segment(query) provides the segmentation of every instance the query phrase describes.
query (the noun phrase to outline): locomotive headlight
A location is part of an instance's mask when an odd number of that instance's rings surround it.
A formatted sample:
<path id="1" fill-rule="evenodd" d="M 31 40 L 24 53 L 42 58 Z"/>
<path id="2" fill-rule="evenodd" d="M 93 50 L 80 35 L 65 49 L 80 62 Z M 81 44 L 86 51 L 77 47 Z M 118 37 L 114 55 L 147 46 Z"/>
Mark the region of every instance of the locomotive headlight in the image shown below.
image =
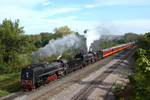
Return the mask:
<path id="1" fill-rule="evenodd" d="M 26 77 L 29 77 L 29 73 L 27 71 L 26 73 Z"/>

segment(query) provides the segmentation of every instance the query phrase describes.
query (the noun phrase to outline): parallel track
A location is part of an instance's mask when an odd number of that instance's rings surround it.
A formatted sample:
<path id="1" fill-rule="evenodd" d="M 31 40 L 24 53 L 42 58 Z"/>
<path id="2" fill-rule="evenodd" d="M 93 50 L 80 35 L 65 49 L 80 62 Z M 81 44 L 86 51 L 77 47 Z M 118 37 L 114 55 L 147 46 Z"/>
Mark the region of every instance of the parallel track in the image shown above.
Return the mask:
<path id="1" fill-rule="evenodd" d="M 35 98 L 34 99 L 34 100 L 39 99 L 49 99 L 55 95 L 62 91 L 66 88 L 70 86 L 76 82 L 80 80 L 93 72 L 100 68 L 108 63 L 113 59 L 120 56 L 120 54 L 124 54 L 130 47 L 124 50 L 114 54 L 110 56 L 100 60 L 102 62 L 99 66 L 97 63 L 97 66 L 95 62 L 94 64 L 96 65 L 95 67 L 91 67 L 89 71 L 88 69 L 88 71 L 81 74 L 74 78 L 69 80 L 54 88 L 49 90 L 48 92 L 41 94 Z M 39 88 L 30 92 L 25 92 L 21 91 L 23 90 L 19 91 L 13 95 L 6 97 L 2 98 L 2 100 L 10 100 L 15 98 L 18 97 L 25 95 L 31 94 L 41 89 L 42 87 Z M 111 70 L 110 70 L 109 74 L 107 70 L 107 72 L 103 72 L 104 75 L 101 75 L 104 77 L 102 78 L 99 79 L 99 77 L 97 77 L 98 81 L 100 81 L 100 82 L 105 79 L 105 76 L 106 77 L 110 74 Z M 60 80 L 63 80 L 63 78 L 59 78 L 61 79 L 57 79 L 56 81 L 51 82 L 48 84 L 45 85 L 48 86 L 51 84 L 56 84 L 54 83 Z M 95 85 L 94 87 L 88 86 L 90 87 L 89 89 L 90 91 L 86 94 L 90 94 L 92 92 L 90 92 L 93 88 L 94 90 Z M 69 75 L 73 74 L 81 70 L 77 70 L 77 71 L 70 73 Z M 86 90 L 82 90 L 84 94 L 84 92 Z M 71 98 L 75 100 L 77 99 L 75 98 Z"/>
<path id="2" fill-rule="evenodd" d="M 126 52 L 126 56 L 125 54 L 123 58 L 122 58 L 116 63 L 110 67 L 109 68 L 107 71 L 105 71 L 98 76 L 89 84 L 85 87 L 72 98 L 72 100 L 87 100 L 88 96 L 94 91 L 94 89 L 98 87 L 101 83 L 102 82 L 108 77 L 110 73 L 112 73 L 114 69 L 116 69 L 128 56 L 129 54 L 130 53 L 135 50 L 133 49 L 129 51 L 128 52 L 127 54 Z M 96 84 L 93 83 L 96 82 Z M 105 97 L 107 97 L 106 95 Z"/>
<path id="3" fill-rule="evenodd" d="M 120 52 L 112 55 L 113 56 L 107 57 L 101 60 L 103 63 L 94 67 L 93 67 L 89 70 L 88 71 L 83 73 L 84 74 L 81 74 L 74 78 L 69 80 L 70 81 L 65 82 L 62 84 L 53 89 L 52 89 L 48 92 L 42 94 L 33 100 L 39 99 L 43 99 L 44 100 L 49 99 L 55 95 L 62 91 L 66 88 L 74 84 L 74 82 L 77 82 L 85 77 L 90 74 L 94 72 L 95 71 L 108 63 L 113 59 L 117 57 L 117 58 L 121 55 L 119 54 L 123 54 L 130 48 L 127 48 L 127 49 Z M 95 86 L 91 85 L 87 85 L 89 86 L 86 86 L 86 88 L 78 94 L 77 93 L 77 98 L 80 94 L 81 92 L 81 95 L 84 95 L 83 97 L 85 96 L 84 94 L 89 94 L 91 93 L 90 90 L 91 92 L 93 90 Z M 104 80 L 112 71 L 113 70 L 111 70 L 103 72 L 100 76 L 95 79 L 96 81 L 100 81 L 100 82 Z M 112 66 L 111 69 L 114 69 L 123 61 L 119 62 L 117 62 L 119 63 L 114 65 L 116 66 Z M 72 98 L 74 99 L 72 100 L 76 100 L 77 99 Z M 80 99 L 77 100 L 82 100 L 82 98 Z M 89 92 L 84 92 L 87 91 L 88 91 L 89 90 Z M 100 79 L 98 78 L 101 77 Z M 89 89 L 87 90 L 85 89 Z M 74 97 L 76 98 L 76 96 Z"/>

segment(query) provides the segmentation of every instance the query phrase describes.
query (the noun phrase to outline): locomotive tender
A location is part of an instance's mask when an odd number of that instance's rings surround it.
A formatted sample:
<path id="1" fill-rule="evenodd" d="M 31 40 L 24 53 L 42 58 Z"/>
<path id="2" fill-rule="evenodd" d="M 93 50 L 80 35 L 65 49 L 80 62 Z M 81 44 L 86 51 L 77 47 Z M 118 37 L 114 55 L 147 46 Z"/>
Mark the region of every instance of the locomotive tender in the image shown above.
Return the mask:
<path id="1" fill-rule="evenodd" d="M 21 70 L 21 76 L 20 74 L 21 81 L 21 85 L 24 89 L 25 91 L 34 89 L 50 81 L 57 79 L 57 77 L 61 77 L 69 73 L 70 72 L 75 70 L 79 68 L 87 66 L 87 65 L 95 62 L 112 54 L 122 50 L 131 46 L 135 44 L 135 42 L 130 42 L 132 43 L 129 43 L 117 46 L 102 50 L 94 52 L 83 53 L 77 54 L 74 58 L 62 59 L 55 60 L 55 61 L 51 63 L 47 62 L 45 62 L 38 64 L 33 64 L 29 65 Z"/>

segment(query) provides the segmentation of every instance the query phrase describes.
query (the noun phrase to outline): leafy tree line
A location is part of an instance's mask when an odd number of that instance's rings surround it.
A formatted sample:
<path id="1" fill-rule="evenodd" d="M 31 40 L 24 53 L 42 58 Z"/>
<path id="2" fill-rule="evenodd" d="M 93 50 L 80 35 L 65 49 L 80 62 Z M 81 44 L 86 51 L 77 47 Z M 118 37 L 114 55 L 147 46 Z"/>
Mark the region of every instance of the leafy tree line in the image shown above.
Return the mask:
<path id="1" fill-rule="evenodd" d="M 69 27 L 65 26 L 59 28 L 55 28 L 54 30 L 54 33 L 42 32 L 40 34 L 36 35 L 31 35 L 35 40 L 35 46 L 38 48 L 43 47 L 47 44 L 48 44 L 50 40 L 54 39 L 54 40 L 58 38 L 62 38 L 62 37 L 72 33 L 74 33 L 78 36 L 80 36 L 77 32 L 71 31 Z"/>
<path id="2" fill-rule="evenodd" d="M 70 30 L 70 28 L 66 26 L 54 29 L 54 33 L 43 32 L 39 34 L 35 35 L 25 35 L 24 32 L 23 27 L 19 26 L 19 20 L 13 21 L 6 19 L 4 20 L 3 21 L 1 25 L 0 23 L 0 74 L 8 73 L 12 73 L 19 72 L 21 68 L 25 67 L 26 66 L 31 63 L 32 59 L 32 51 L 34 51 L 41 47 L 43 47 L 47 44 L 48 44 L 50 40 L 54 39 L 61 38 L 66 35 L 74 33 L 79 37 L 83 38 L 83 40 L 81 44 L 83 48 L 82 49 L 84 52 L 85 48 L 84 48 L 86 44 L 84 38 L 85 37 L 78 34 L 80 33 Z M 111 41 L 106 39 L 102 41 L 99 45 L 103 49 L 123 43 L 134 41 L 134 39 L 137 35 L 132 33 L 128 33 L 122 38 L 116 38 L 112 40 Z M 77 52 L 78 54 L 79 50 L 71 51 L 72 50 L 68 50 L 63 53 L 63 57 L 73 57 Z M 56 59 L 59 54 L 57 54 L 50 57 L 46 58 L 41 61 L 51 61 L 55 59 Z M 69 53 L 71 55 L 66 55 Z"/>
<path id="3" fill-rule="evenodd" d="M 35 40 L 35 46 L 38 48 L 43 47 L 49 43 L 49 41 L 53 39 L 54 40 L 58 38 L 63 38 L 61 37 L 65 36 L 69 34 L 73 34 L 72 33 L 79 37 L 80 41 L 80 49 L 79 49 L 73 50 L 75 49 L 71 48 L 63 52 L 62 55 L 63 58 L 67 58 L 71 57 L 71 58 L 75 56 L 75 55 L 80 52 L 84 52 L 88 49 L 86 49 L 86 44 L 85 40 L 86 41 L 84 36 L 83 35 L 79 35 L 79 33 L 77 32 L 72 31 L 68 28 L 70 27 L 65 26 L 64 27 L 56 28 L 54 29 L 54 33 L 43 32 L 37 35 L 31 35 Z M 38 61 L 39 63 L 42 62 L 46 61 L 51 62 L 54 60 L 58 59 L 56 58 L 61 54 L 57 53 L 50 56 L 51 57 L 46 57 L 43 59 Z"/>
<path id="4" fill-rule="evenodd" d="M 147 57 L 150 61 L 150 32 L 143 35 L 140 35 L 138 39 L 138 42 L 137 43 L 139 48 L 145 49 L 147 53 Z"/>
<path id="5" fill-rule="evenodd" d="M 61 38 L 66 35 L 73 33 L 77 34 L 76 35 L 81 37 L 79 34 L 72 31 L 66 26 L 58 28 L 55 28 L 54 33 L 43 32 L 37 35 L 26 35 L 25 36 L 23 28 L 25 27 L 20 27 L 19 24 L 19 20 L 17 20 L 14 22 L 10 21 L 12 20 L 5 19 L 5 21 L 4 19 L 1 25 L 0 23 L 0 74 L 8 73 L 12 73 L 19 72 L 21 68 L 22 68 L 30 64 L 32 60 L 32 51 L 34 51 L 41 47 L 43 47 L 47 44 L 48 44 L 51 39 L 54 39 Z M 54 55 L 53 56 L 53 57 L 46 58 L 43 60 L 41 61 L 51 61 L 55 59 L 56 59 L 58 54 Z M 64 51 L 66 52 L 63 55 L 65 58 L 67 53 L 72 51 Z M 74 55 L 79 51 L 73 51 L 72 54 Z"/>
<path id="6" fill-rule="evenodd" d="M 138 64 L 135 69 L 135 75 L 129 75 L 129 77 L 130 83 L 133 89 L 136 96 L 135 99 L 138 100 L 150 100 L 150 33 L 145 33 L 147 34 L 141 35 L 139 37 L 137 43 L 139 48 L 136 52 L 136 60 Z"/>
<path id="7" fill-rule="evenodd" d="M 108 48 L 119 45 L 131 42 L 137 41 L 137 40 L 139 36 L 140 35 L 138 35 L 134 33 L 130 33 L 132 32 L 128 33 L 124 33 L 126 34 L 121 36 L 122 35 L 103 35 L 98 39 L 100 40 L 96 40 L 92 43 L 91 48 L 94 50 L 100 50 Z"/>
<path id="8" fill-rule="evenodd" d="M 35 50 L 34 41 L 35 40 L 31 37 L 27 35 L 23 35 L 24 31 L 22 26 L 21 28 L 19 25 L 19 20 L 17 20 L 14 22 L 13 22 L 10 20 L 5 19 L 1 25 L 0 23 L 0 63 L 0 74 L 6 73 L 17 72 L 19 71 L 20 66 L 24 66 L 25 64 L 29 63 L 28 59 L 26 59 L 23 57 L 20 56 L 28 56 L 23 54 L 29 53 L 34 50 Z M 20 55 L 21 54 L 23 55 Z M 22 62 L 23 61 L 25 62 Z"/>
<path id="9" fill-rule="evenodd" d="M 136 33 L 128 32 L 130 33 L 125 33 L 125 35 L 118 37 L 117 36 L 114 40 L 113 38 L 113 42 L 117 43 L 118 44 L 124 44 L 125 43 L 137 41 L 137 40 L 139 36 L 139 35 L 136 34 Z"/>

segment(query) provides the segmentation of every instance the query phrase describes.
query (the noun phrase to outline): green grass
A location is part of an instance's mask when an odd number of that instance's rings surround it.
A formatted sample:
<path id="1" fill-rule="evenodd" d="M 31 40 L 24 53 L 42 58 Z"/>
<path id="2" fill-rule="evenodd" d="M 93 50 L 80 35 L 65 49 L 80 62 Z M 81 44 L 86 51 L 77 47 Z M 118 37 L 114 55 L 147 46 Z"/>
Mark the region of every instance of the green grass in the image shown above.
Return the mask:
<path id="1" fill-rule="evenodd" d="M 0 97 L 2 97 L 14 92 L 20 89 L 21 85 L 20 87 L 20 78 L 19 80 L 20 73 L 16 73 L 12 74 L 8 74 L 0 75 Z"/>

